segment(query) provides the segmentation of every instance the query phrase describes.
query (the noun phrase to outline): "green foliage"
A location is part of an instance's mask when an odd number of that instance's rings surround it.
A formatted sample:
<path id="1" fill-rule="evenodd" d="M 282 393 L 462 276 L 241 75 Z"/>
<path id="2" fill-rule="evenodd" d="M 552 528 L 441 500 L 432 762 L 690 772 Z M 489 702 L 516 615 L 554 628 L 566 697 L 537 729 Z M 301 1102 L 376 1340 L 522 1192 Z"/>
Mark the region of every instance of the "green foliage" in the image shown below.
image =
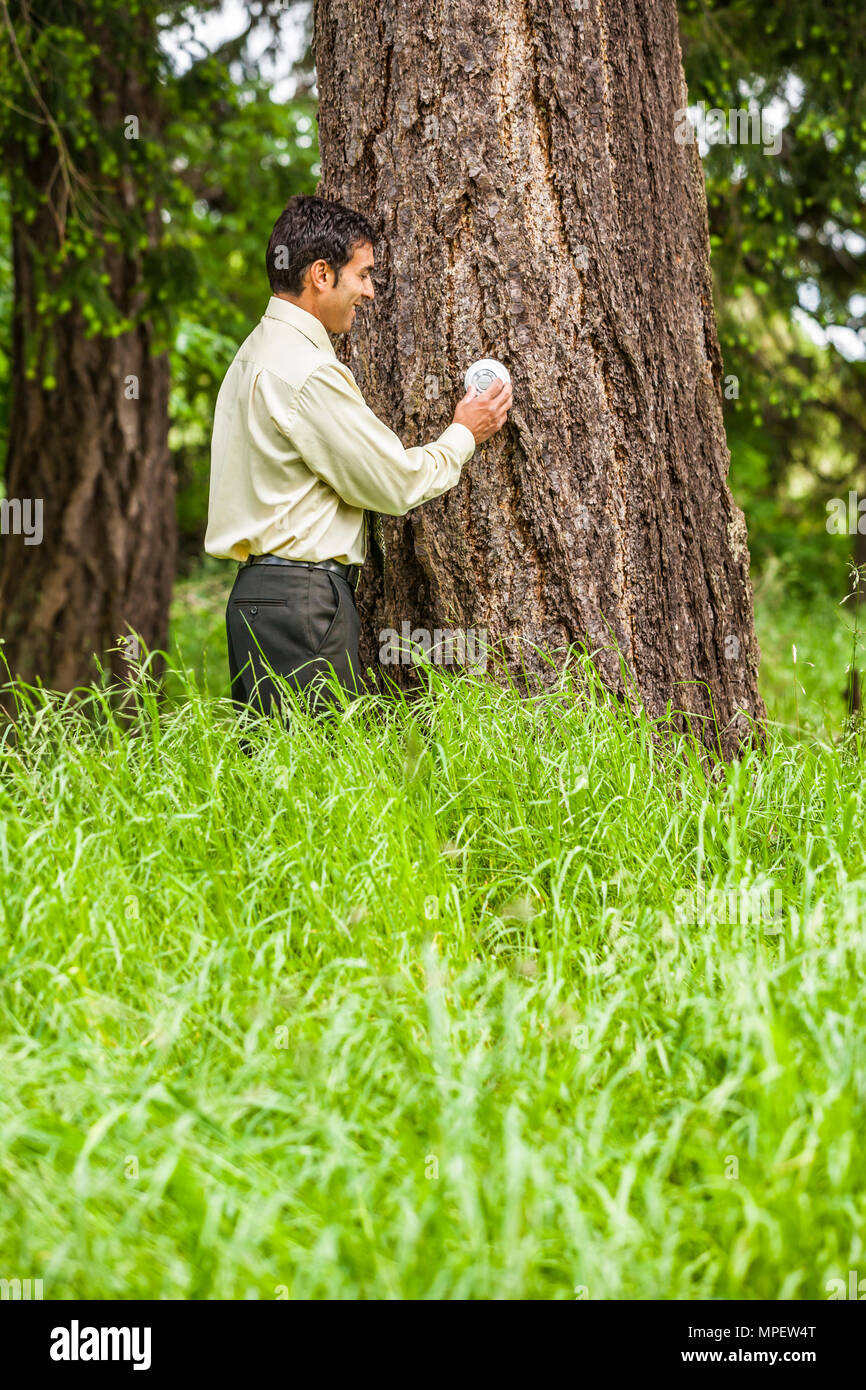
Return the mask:
<path id="1" fill-rule="evenodd" d="M 769 153 L 765 143 L 713 143 L 704 155 L 719 329 L 726 372 L 739 378 L 739 396 L 726 400 L 726 424 L 732 457 L 731 482 L 749 520 L 750 541 L 759 566 L 769 554 L 784 555 L 799 583 L 837 586 L 838 566 L 815 564 L 826 498 L 856 483 L 865 491 L 862 459 L 866 442 L 866 363 L 846 360 L 832 345 L 817 350 L 794 324 L 804 305 L 819 329 L 852 329 L 866 347 L 866 247 L 862 193 L 866 168 L 866 66 L 862 41 L 862 6 L 853 0 L 799 0 L 769 14 L 742 0 L 680 0 L 680 24 L 690 103 L 728 111 L 753 107 L 776 110 L 785 122 L 778 154 Z"/>
<path id="2" fill-rule="evenodd" d="M 212 407 L 221 377 L 236 348 L 260 314 L 268 292 L 263 253 L 274 221 L 289 195 L 314 191 L 317 178 L 315 103 L 307 95 L 279 104 L 246 54 L 246 34 L 178 71 L 177 50 L 188 7 L 141 3 L 121 10 L 100 0 L 74 11 L 50 0 L 36 12 L 18 4 L 9 9 L 16 42 L 0 46 L 0 141 L 7 178 L 0 204 L 0 231 L 7 246 L 10 215 L 28 239 L 28 258 L 37 286 L 38 328 L 26 340 L 27 371 L 51 390 L 51 335 L 57 315 L 80 313 L 85 336 L 121 334 L 145 318 L 155 329 L 154 351 L 172 350 L 172 438 L 180 477 L 179 518 L 188 546 L 197 548 L 202 533 Z M 0 258 L 0 315 L 7 326 L 11 319 L 10 266 Z M 250 34 L 286 10 L 273 3 L 251 15 Z M 0 426 L 8 419 L 5 358 L 0 358 Z M 219 6 L 198 5 L 199 14 Z M 136 294 L 126 293 L 132 275 Z"/>
<path id="3" fill-rule="evenodd" d="M 143 5 L 122 10 L 98 0 L 79 11 L 77 26 L 68 23 L 69 6 L 49 2 L 35 13 L 25 5 L 12 5 L 7 22 L 12 32 L 0 50 L 0 141 L 10 181 L 12 214 L 26 237 L 38 291 L 35 309 L 50 333 L 50 320 L 77 307 L 85 321 L 85 336 L 122 334 L 132 322 L 109 290 L 108 251 L 134 262 L 153 243 L 152 212 L 170 184 L 170 159 L 149 94 L 156 90 L 164 71 L 152 17 Z M 149 317 L 159 314 L 160 298 L 153 278 L 146 278 L 140 313 Z M 125 112 L 122 98 L 142 93 L 139 109 Z M 49 212 L 53 235 L 45 236 Z M 131 120 L 139 122 L 133 139 Z"/>
<path id="4" fill-rule="evenodd" d="M 761 292 L 787 310 L 797 305 L 799 288 L 807 278 L 813 278 L 820 298 L 813 312 L 822 325 L 849 323 L 851 293 L 864 288 L 864 252 L 841 254 L 840 238 L 864 228 L 862 188 L 866 154 L 866 93 L 862 39 L 862 7 L 854 0 L 802 0 L 784 7 L 784 14 L 759 15 L 754 5 L 743 0 L 721 0 L 706 6 L 696 0 L 681 0 L 680 15 L 690 100 L 726 110 L 754 105 L 765 110 L 775 102 L 787 116 L 779 155 L 769 154 L 761 143 L 712 144 L 705 165 L 718 272 L 729 293 L 738 285 L 760 283 Z"/>

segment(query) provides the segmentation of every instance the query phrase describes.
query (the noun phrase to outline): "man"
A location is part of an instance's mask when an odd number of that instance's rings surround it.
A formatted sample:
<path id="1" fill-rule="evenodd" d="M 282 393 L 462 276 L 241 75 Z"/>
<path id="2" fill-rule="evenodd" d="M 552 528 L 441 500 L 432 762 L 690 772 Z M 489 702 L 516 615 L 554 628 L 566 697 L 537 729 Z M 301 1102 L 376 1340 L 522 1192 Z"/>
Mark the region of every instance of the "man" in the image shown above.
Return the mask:
<path id="1" fill-rule="evenodd" d="M 360 303 L 373 300 L 374 234 L 367 218 L 338 202 L 305 195 L 292 198 L 273 227 L 265 259 L 272 294 L 263 318 L 241 346 L 222 383 L 215 409 L 206 552 L 242 562 L 226 608 L 232 696 L 240 713 L 248 706 L 265 713 L 280 705 L 279 691 L 267 667 L 299 691 L 312 687 L 313 705 L 327 703 L 321 677 L 333 670 L 343 688 L 353 696 L 361 687 L 358 653 L 359 622 L 354 595 L 375 513 L 400 516 L 456 485 L 475 448 L 502 427 L 511 404 L 511 386 L 496 382 L 481 396 L 470 390 L 457 406 L 452 423 L 433 444 L 407 449 L 367 406 L 351 371 L 338 360 L 328 335 L 348 332 Z"/>

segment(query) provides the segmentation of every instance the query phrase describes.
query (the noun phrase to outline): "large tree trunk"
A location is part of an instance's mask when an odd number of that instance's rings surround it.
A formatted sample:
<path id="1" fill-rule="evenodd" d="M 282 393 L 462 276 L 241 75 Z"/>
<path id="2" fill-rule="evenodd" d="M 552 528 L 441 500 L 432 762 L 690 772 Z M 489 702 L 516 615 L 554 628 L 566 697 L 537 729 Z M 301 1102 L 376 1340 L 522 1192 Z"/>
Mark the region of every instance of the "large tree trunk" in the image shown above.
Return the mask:
<path id="1" fill-rule="evenodd" d="M 63 192 L 56 135 L 44 119 L 34 126 L 39 145 L 12 149 L 14 300 L 11 419 L 6 474 L 6 497 L 23 504 L 33 523 L 41 503 L 42 536 L 9 533 L 0 540 L 0 631 L 3 654 L 13 673 L 65 691 L 96 678 L 95 654 L 117 678 L 127 676 L 136 651 L 131 630 L 150 648 L 165 648 L 175 555 L 174 480 L 167 443 L 169 370 L 166 354 L 152 356 L 153 332 L 143 310 L 142 263 L 159 241 L 160 208 L 135 209 L 139 191 L 131 166 L 111 176 L 87 164 L 100 153 L 70 151 L 82 161 L 79 211 L 95 235 L 88 269 L 101 271 L 114 310 L 135 325 L 118 335 L 88 332 L 87 296 L 77 294 L 76 259 L 60 256 L 74 210 Z M 143 89 L 118 24 L 90 25 L 89 36 L 100 49 L 89 114 L 106 145 L 123 148 L 124 119 L 133 112 L 145 131 L 155 123 L 155 96 Z M 134 250 L 117 231 L 134 213 L 137 218 Z M 68 285 L 67 304 L 44 311 L 39 302 L 46 291 L 57 299 Z M 147 49 L 149 20 L 142 13 L 138 25 L 142 53 Z M 47 105 L 64 106 L 59 93 L 46 88 Z M 7 509 L 7 531 L 15 531 L 19 512 Z M 128 646 L 107 655 L 120 637 Z"/>
<path id="2" fill-rule="evenodd" d="M 503 643 L 511 669 L 546 679 L 546 665 L 532 646 L 553 650 L 586 639 L 610 688 L 625 690 L 616 644 L 650 715 L 663 715 L 668 703 L 699 716 L 707 745 L 716 747 L 713 709 L 726 754 L 734 751 L 754 718 L 763 718 L 744 519 L 727 490 L 728 455 L 722 419 L 721 362 L 712 303 L 705 193 L 697 147 L 675 140 L 675 112 L 686 104 L 674 0 L 532 0 L 494 15 L 484 0 L 447 0 L 434 10 L 419 0 L 316 0 L 315 28 L 323 196 L 338 197 L 368 214 L 383 233 L 376 260 L 387 283 L 341 350 L 373 408 L 411 445 L 433 437 L 449 422 L 467 364 L 489 354 L 507 362 L 515 385 L 509 426 L 478 450 L 454 491 L 385 526 L 388 560 L 384 580 L 368 566 L 360 593 L 368 662 L 375 660 L 383 628 L 479 628 Z"/>

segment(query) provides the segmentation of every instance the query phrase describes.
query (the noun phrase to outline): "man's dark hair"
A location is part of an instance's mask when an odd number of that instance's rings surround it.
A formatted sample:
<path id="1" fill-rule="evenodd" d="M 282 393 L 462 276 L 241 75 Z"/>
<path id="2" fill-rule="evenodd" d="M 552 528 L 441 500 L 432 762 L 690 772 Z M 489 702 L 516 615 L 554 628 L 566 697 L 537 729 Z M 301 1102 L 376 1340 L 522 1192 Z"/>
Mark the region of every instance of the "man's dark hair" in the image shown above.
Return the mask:
<path id="1" fill-rule="evenodd" d="M 337 201 L 331 201 L 312 195 L 297 195 L 291 198 L 275 223 L 267 248 L 266 263 L 269 282 L 273 293 L 302 294 L 304 272 L 316 260 L 325 259 L 335 272 L 335 284 L 339 279 L 340 269 L 351 260 L 358 245 L 376 240 L 372 227 L 363 215 Z"/>

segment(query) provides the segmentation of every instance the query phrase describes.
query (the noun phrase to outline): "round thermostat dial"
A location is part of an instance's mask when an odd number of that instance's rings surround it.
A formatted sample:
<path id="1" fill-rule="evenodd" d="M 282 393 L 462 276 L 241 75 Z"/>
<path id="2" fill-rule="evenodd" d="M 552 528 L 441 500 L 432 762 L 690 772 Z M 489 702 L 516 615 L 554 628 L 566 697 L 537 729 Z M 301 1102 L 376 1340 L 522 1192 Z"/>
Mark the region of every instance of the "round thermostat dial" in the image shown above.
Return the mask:
<path id="1" fill-rule="evenodd" d="M 464 380 L 465 390 L 468 391 L 472 385 L 480 395 L 498 379 L 507 385 L 511 380 L 510 373 L 506 367 L 496 359 L 486 358 L 475 362 L 467 369 Z"/>

